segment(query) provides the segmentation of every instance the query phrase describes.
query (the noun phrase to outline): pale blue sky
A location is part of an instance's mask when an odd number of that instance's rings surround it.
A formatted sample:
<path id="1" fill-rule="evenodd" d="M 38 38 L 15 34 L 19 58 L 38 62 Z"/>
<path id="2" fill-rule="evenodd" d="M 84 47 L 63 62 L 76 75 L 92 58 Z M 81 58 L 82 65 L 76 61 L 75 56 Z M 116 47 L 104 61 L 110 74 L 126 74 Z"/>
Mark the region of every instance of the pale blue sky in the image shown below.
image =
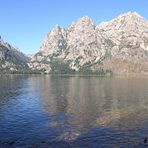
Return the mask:
<path id="1" fill-rule="evenodd" d="M 93 20 L 96 25 L 102 21 L 109 20 L 113 18 L 118 16 L 119 14 L 124 13 L 130 11 L 136 11 L 147 19 L 148 19 L 148 0 L 90 0 L 0 0 L 0 34 L 4 40 L 15 46 L 19 47 L 22 52 L 27 53 L 34 53 L 38 51 L 41 44 L 44 38 L 49 31 L 57 24 L 63 27 L 68 27 L 71 23 L 75 21 L 81 17 L 86 15 L 90 16 Z"/>

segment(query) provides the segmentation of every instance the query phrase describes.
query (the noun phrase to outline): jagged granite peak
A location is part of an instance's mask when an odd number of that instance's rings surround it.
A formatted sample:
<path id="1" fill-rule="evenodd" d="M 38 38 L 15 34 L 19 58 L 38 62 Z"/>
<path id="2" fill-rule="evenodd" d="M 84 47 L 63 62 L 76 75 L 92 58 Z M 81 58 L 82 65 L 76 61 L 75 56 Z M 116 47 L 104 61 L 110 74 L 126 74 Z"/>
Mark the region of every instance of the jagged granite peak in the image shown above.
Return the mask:
<path id="1" fill-rule="evenodd" d="M 138 13 L 134 11 L 129 11 L 129 12 L 121 14 L 121 15 L 118 16 L 121 17 L 130 17 L 139 18 L 146 19 Z"/>
<path id="2" fill-rule="evenodd" d="M 101 44 L 99 44 L 98 39 L 96 32 L 94 23 L 93 22 L 88 16 L 85 16 L 81 18 L 69 27 L 68 26 L 67 33 L 67 46 L 69 50 L 68 51 L 66 55 L 65 59 L 71 61 L 70 65 L 72 69 L 76 70 L 76 71 L 78 70 L 84 65 L 93 63 L 97 58 L 98 60 L 103 57 L 104 52 L 102 52 Z"/>
<path id="3" fill-rule="evenodd" d="M 61 59 L 65 62 L 68 62 L 70 68 L 77 71 L 84 67 L 89 67 L 94 70 L 100 68 L 105 68 L 120 72 L 141 71 L 144 69 L 144 71 L 148 71 L 148 21 L 137 13 L 135 12 L 129 12 L 120 15 L 116 18 L 110 21 L 102 23 L 96 26 L 94 24 L 92 20 L 87 15 L 81 18 L 71 25 L 66 29 L 60 28 L 62 27 L 57 26 L 49 33 L 43 42 L 40 50 L 33 58 L 34 62 L 46 63 L 46 65 L 48 61 L 50 66 L 53 59 Z M 138 64 L 137 68 L 132 66 Z M 122 70 L 122 63 L 125 64 Z"/>
<path id="4" fill-rule="evenodd" d="M 97 26 L 97 28 L 104 31 L 108 31 L 112 29 L 114 29 L 118 31 L 132 31 L 133 33 L 137 30 L 139 29 L 143 29 L 144 26 L 146 30 L 148 26 L 148 21 L 143 17 L 137 13 L 135 12 L 127 12 L 129 13 L 125 13 L 120 15 L 116 18 L 110 21 L 104 22 L 103 22 Z"/>
<path id="5" fill-rule="evenodd" d="M 94 24 L 92 20 L 89 16 L 85 16 L 83 17 L 82 17 L 75 22 L 70 26 L 69 26 L 67 30 L 71 30 L 73 27 L 82 26 L 86 27 L 87 26 L 94 26 Z"/>
<path id="6" fill-rule="evenodd" d="M 148 36 L 148 21 L 138 14 L 139 13 L 133 12 L 130 12 L 123 14 L 116 18 L 108 22 L 102 23 L 101 24 L 97 26 L 97 28 L 103 36 L 107 39 L 113 40 L 111 41 L 113 42 L 111 43 L 119 45 L 117 44 L 131 45 L 140 46 L 146 50 L 147 50 Z"/>
<path id="7" fill-rule="evenodd" d="M 51 54 L 51 56 L 54 54 L 58 54 L 62 52 L 62 51 L 66 49 L 66 33 L 65 29 L 60 27 L 61 26 L 56 25 L 50 33 L 48 33 L 43 42 L 40 48 L 39 54 L 38 52 L 33 58 L 32 61 L 37 61 L 35 60 L 41 61 L 47 57 L 48 56 L 49 58 Z"/>
<path id="8" fill-rule="evenodd" d="M 44 41 L 41 47 L 41 51 L 46 51 L 46 50 L 50 52 L 50 48 L 51 49 L 54 47 L 55 51 L 56 50 L 55 48 L 57 48 L 58 51 L 59 47 L 61 49 L 63 49 L 63 42 L 62 42 L 65 38 L 66 40 L 66 31 L 62 28 L 61 27 L 56 25 L 53 29 L 47 36 Z M 49 45 L 48 47 L 46 46 Z"/>
<path id="9" fill-rule="evenodd" d="M 97 26 L 97 28 L 103 36 L 107 39 L 111 39 L 114 43 L 115 44 L 133 45 L 133 44 L 138 46 L 139 45 L 146 50 L 147 50 L 148 34 L 148 21 L 143 17 L 138 14 L 139 13 L 133 12 L 129 12 L 124 14 L 123 14 L 116 18 L 108 22 L 101 23 L 101 24 Z"/>
<path id="10" fill-rule="evenodd" d="M 92 30 L 96 28 L 95 27 L 93 21 L 87 16 L 85 16 L 79 19 L 74 23 L 70 26 L 68 27 L 67 31 L 70 35 L 75 33 L 75 31 L 78 35 L 78 33 L 83 34 L 88 32 L 86 31 L 90 31 L 91 28 Z"/>

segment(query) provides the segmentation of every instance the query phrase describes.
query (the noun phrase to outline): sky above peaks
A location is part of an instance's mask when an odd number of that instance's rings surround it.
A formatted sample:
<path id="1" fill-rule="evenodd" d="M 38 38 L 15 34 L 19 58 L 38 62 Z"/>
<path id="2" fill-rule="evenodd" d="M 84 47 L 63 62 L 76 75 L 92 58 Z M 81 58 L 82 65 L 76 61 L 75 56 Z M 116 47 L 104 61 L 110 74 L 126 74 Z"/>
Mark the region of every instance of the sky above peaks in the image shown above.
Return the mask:
<path id="1" fill-rule="evenodd" d="M 121 14 L 130 11 L 135 11 L 141 15 L 148 19 L 148 0 L 102 0 L 104 1 L 98 0 L 0 0 L 0 34 L 4 40 L 10 43 L 11 45 L 19 47 L 20 50 L 26 54 L 31 53 L 36 53 L 39 49 L 44 38 L 49 31 L 57 24 L 65 28 L 66 28 L 78 19 L 86 15 L 92 18 L 92 19 L 96 25 L 103 21 L 111 20 Z"/>

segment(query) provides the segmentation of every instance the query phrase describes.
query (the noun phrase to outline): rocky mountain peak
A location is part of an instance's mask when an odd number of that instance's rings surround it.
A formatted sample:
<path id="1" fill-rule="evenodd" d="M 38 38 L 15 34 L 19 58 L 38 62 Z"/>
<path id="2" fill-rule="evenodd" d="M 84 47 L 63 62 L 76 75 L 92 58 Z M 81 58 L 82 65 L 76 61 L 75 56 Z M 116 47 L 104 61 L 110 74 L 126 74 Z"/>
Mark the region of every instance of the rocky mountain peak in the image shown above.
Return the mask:
<path id="1" fill-rule="evenodd" d="M 121 18 L 119 17 L 123 18 L 121 17 L 133 18 L 137 18 L 146 19 L 138 13 L 136 12 L 129 11 L 129 12 L 121 14 L 122 15 L 118 15 L 120 16 L 116 18 Z"/>
<path id="2" fill-rule="evenodd" d="M 66 30 L 58 25 L 56 25 L 52 30 L 52 31 L 48 33 L 43 42 L 40 48 L 40 51 L 36 54 L 35 55 L 31 60 L 32 61 L 42 61 L 42 60 L 46 61 L 50 61 L 50 57 L 54 54 L 56 55 L 62 52 L 66 49 L 66 34 L 67 36 Z"/>
<path id="3" fill-rule="evenodd" d="M 130 12 L 119 15 L 118 17 L 107 22 L 104 22 L 97 26 L 95 26 L 92 20 L 87 15 L 79 19 L 74 23 L 66 29 L 66 30 L 57 25 L 47 36 L 44 41 L 41 47 L 41 51 L 35 55 L 35 61 L 40 62 L 45 61 L 52 62 L 53 59 L 61 59 L 65 62 L 69 61 L 67 62 L 70 68 L 77 71 L 82 68 L 86 67 L 90 67 L 96 70 L 97 67 L 102 67 L 110 69 L 122 71 L 122 64 L 126 62 L 124 71 L 135 71 L 136 68 L 132 67 L 136 62 L 137 66 L 137 71 L 140 71 L 140 64 L 144 62 L 148 65 L 148 34 L 148 21 L 141 16 L 136 12 Z M 90 66 L 95 65 L 93 68 Z"/>
<path id="4" fill-rule="evenodd" d="M 94 35 L 93 34 L 95 31 L 95 27 L 93 21 L 87 16 L 85 16 L 83 17 L 78 20 L 67 29 L 67 35 L 68 33 L 67 38 L 68 42 L 72 43 L 77 44 L 86 40 L 86 38 L 92 38 L 90 37 Z"/>
<path id="5" fill-rule="evenodd" d="M 51 36 L 51 35 L 54 36 L 61 34 L 61 33 L 64 29 L 59 26 L 60 25 L 55 25 L 55 26 L 52 30 L 48 35 Z"/>
<path id="6" fill-rule="evenodd" d="M 79 19 L 74 23 L 67 29 L 68 31 L 77 30 L 81 31 L 91 28 L 89 27 L 93 28 L 94 26 L 94 24 L 90 17 L 86 16 L 83 17 Z"/>
<path id="7" fill-rule="evenodd" d="M 127 12 L 129 13 L 125 13 L 120 15 L 116 18 L 112 20 L 107 22 L 103 22 L 96 27 L 98 28 L 103 31 L 103 30 L 106 31 L 115 30 L 128 32 L 132 31 L 133 33 L 137 30 L 142 30 L 143 28 L 147 28 L 148 26 L 148 21 L 143 17 L 136 12 Z"/>
<path id="8" fill-rule="evenodd" d="M 41 51 L 44 51 L 46 54 L 46 52 L 50 53 L 49 52 L 53 53 L 52 49 L 57 50 L 60 48 L 60 49 L 63 48 L 63 43 L 66 37 L 66 31 L 62 28 L 60 26 L 56 25 L 50 33 L 48 34 L 43 42 L 42 46 L 41 47 Z"/>
<path id="9" fill-rule="evenodd" d="M 94 25 L 93 21 L 92 20 L 89 16 L 84 16 L 78 20 L 77 23 L 82 23 Z"/>

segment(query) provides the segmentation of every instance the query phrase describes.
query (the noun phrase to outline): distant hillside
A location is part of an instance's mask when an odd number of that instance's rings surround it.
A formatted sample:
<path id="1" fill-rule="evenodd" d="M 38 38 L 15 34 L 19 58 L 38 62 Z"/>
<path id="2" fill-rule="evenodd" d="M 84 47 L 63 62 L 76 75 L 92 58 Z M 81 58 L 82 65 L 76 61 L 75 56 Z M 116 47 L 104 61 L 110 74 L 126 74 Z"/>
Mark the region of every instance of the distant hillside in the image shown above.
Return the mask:
<path id="1" fill-rule="evenodd" d="M 5 42 L 1 39 L 1 36 L 0 39 L 0 73 L 23 73 L 28 70 L 29 71 L 30 69 L 27 64 L 27 61 L 30 59 L 22 53 L 23 52 L 17 51 L 19 50 L 15 48 L 9 44 Z"/>

